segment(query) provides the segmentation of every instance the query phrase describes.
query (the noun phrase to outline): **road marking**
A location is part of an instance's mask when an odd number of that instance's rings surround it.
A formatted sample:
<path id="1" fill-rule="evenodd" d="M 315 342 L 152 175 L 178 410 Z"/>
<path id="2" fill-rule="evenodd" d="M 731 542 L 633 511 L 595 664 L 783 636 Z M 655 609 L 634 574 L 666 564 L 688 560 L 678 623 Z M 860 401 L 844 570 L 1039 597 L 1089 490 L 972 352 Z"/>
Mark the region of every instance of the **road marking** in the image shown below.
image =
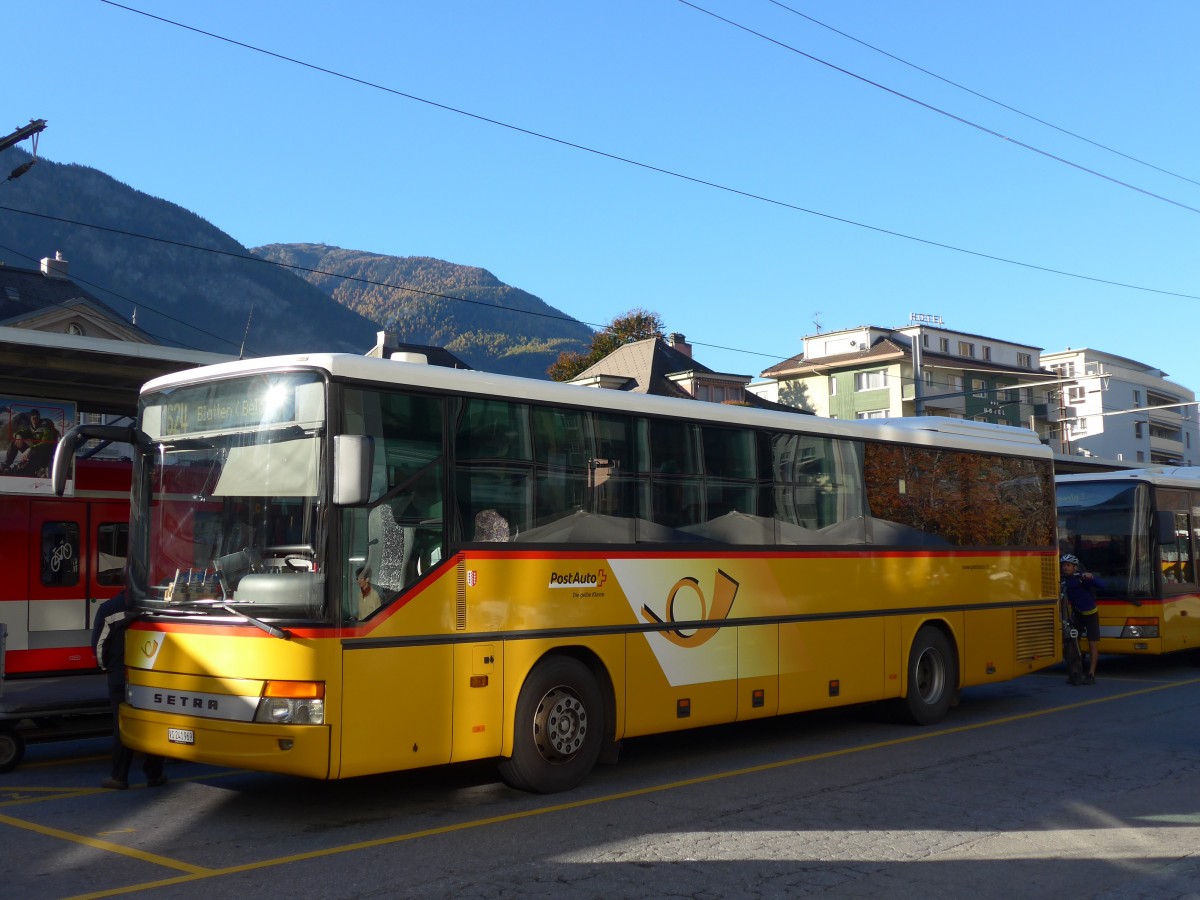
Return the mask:
<path id="1" fill-rule="evenodd" d="M 112 852 L 157 865 L 182 871 L 195 875 L 205 875 L 212 874 L 214 870 L 107 841 L 81 835 L 0 814 L 0 822 L 18 828 L 84 845 L 96 849 Z"/>
<path id="2" fill-rule="evenodd" d="M 108 845 L 106 849 L 148 860 L 160 859 L 162 865 L 190 872 L 185 875 L 78 895 L 67 900 L 93 900 L 306 861 L 448 834 L 664 792 L 824 760 L 1022 721 L 1094 705 L 1146 695 L 1173 688 L 1200 685 L 1200 676 L 1182 681 L 1161 684 L 1109 696 L 1097 696 L 1090 699 L 965 725 L 955 726 L 862 745 L 817 753 L 590 798 L 391 836 L 222 868 L 189 867 L 186 863 L 146 854 L 116 845 Z M 29 824 L 0 815 L 0 821 L 94 846 L 101 846 L 107 843 Z"/>
<path id="3" fill-rule="evenodd" d="M 71 764 L 100 761 L 112 758 L 110 754 L 101 755 L 74 757 L 25 763 L 20 764 L 22 769 L 41 768 Z"/>

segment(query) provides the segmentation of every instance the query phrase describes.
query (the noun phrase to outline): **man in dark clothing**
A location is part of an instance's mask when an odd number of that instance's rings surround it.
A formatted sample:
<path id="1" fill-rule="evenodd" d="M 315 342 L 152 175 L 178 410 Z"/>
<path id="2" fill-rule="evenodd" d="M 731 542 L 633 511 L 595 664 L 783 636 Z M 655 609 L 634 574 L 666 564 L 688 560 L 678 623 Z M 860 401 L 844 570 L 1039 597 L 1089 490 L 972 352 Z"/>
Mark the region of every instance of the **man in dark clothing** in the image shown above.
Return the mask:
<path id="1" fill-rule="evenodd" d="M 1072 554 L 1063 554 L 1060 561 L 1062 587 L 1073 614 L 1075 628 L 1086 633 L 1089 649 L 1088 672 L 1084 675 L 1083 685 L 1094 684 L 1099 652 L 1100 630 L 1096 591 L 1104 585 L 1089 572 L 1081 572 L 1079 558 Z"/>
<path id="2" fill-rule="evenodd" d="M 137 614 L 127 608 L 126 594 L 123 590 L 100 605 L 96 612 L 92 635 L 92 647 L 99 665 L 107 674 L 108 691 L 113 720 L 112 775 L 101 783 L 104 788 L 123 790 L 128 788 L 128 776 L 134 752 L 122 744 L 119 727 L 119 708 L 125 697 L 126 680 L 125 667 L 125 632 Z M 156 787 L 166 783 L 163 760 L 157 756 L 146 756 L 143 765 L 148 787 Z"/>

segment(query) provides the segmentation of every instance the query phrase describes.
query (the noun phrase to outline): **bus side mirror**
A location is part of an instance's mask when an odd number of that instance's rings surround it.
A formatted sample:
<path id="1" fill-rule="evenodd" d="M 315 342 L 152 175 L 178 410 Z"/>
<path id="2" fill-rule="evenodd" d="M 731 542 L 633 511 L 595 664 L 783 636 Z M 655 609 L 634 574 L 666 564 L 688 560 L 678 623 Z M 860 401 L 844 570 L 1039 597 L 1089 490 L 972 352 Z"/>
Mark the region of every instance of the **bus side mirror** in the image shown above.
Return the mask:
<path id="1" fill-rule="evenodd" d="M 373 460 L 373 440 L 369 435 L 334 435 L 334 455 L 335 459 L 333 505 L 344 506 L 360 505 L 366 503 L 369 497 Z"/>
<path id="2" fill-rule="evenodd" d="M 1170 511 L 1159 511 L 1155 514 L 1156 520 L 1155 522 L 1158 542 L 1160 546 L 1174 546 L 1176 542 L 1175 514 Z"/>
<path id="3" fill-rule="evenodd" d="M 136 446 L 138 433 L 133 427 L 109 425 L 90 424 L 72 427 L 65 433 L 56 446 L 52 469 L 52 490 L 57 497 L 63 496 L 77 447 L 89 440 L 96 439 L 111 443 L 122 443 Z"/>

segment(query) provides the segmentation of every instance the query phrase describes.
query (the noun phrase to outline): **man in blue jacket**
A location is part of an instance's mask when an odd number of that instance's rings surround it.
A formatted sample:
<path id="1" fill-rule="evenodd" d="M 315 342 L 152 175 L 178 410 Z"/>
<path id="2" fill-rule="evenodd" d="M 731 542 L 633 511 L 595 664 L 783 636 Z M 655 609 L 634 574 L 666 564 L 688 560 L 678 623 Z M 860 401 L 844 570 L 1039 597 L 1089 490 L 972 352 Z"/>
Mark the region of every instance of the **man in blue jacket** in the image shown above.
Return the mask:
<path id="1" fill-rule="evenodd" d="M 1100 629 L 1096 592 L 1103 584 L 1089 572 L 1081 572 L 1079 558 L 1072 554 L 1063 554 L 1060 560 L 1061 581 L 1068 602 L 1072 610 L 1075 628 L 1086 634 L 1089 649 L 1088 670 L 1084 677 L 1083 684 L 1088 685 L 1094 684 L 1099 652 Z"/>
<path id="2" fill-rule="evenodd" d="M 126 680 L 125 663 L 125 633 L 137 614 L 127 608 L 127 595 L 123 590 L 101 604 L 95 615 L 91 642 L 98 664 L 106 673 L 113 722 L 112 763 L 111 775 L 100 784 L 105 788 L 123 790 L 128 788 L 128 776 L 134 752 L 122 743 L 119 728 L 119 708 L 125 697 Z M 146 756 L 143 766 L 148 788 L 166 784 L 163 759 L 157 756 Z"/>

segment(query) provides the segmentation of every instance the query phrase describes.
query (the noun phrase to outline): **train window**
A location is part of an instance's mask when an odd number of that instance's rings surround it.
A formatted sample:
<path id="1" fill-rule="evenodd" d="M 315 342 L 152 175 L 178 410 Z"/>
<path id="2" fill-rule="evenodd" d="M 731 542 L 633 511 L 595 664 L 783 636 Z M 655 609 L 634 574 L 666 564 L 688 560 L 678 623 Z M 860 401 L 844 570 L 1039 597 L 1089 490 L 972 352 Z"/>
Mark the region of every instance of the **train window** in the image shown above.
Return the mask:
<path id="1" fill-rule="evenodd" d="M 99 584 L 109 586 L 121 585 L 128 549 L 128 524 L 124 522 L 116 523 L 102 523 L 97 530 L 97 556 L 96 579 Z"/>

